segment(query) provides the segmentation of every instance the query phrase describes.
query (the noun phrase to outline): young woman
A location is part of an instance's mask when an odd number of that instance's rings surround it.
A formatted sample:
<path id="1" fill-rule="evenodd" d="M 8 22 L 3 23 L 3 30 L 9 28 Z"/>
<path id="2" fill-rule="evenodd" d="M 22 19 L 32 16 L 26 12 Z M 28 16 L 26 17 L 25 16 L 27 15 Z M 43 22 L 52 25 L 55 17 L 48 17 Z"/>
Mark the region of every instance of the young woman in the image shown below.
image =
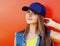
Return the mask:
<path id="1" fill-rule="evenodd" d="M 46 12 L 46 11 L 45 7 L 41 4 L 37 2 L 33 2 L 35 3 L 32 3 L 29 7 L 25 6 L 21 9 L 24 11 L 26 11 L 26 29 L 20 32 L 16 32 L 15 42 L 15 46 L 52 46 L 53 45 L 50 38 L 51 38 L 50 35 L 51 34 L 50 31 L 49 32 L 44 24 L 44 19 Z"/>

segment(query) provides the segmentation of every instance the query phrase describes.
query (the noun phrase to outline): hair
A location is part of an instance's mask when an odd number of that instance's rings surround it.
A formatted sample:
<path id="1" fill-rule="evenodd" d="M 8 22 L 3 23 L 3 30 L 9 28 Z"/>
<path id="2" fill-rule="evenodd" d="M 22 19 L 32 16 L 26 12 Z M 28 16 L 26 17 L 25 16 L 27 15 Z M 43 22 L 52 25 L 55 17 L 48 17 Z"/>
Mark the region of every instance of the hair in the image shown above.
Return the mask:
<path id="1" fill-rule="evenodd" d="M 51 46 L 51 43 L 50 36 L 48 36 L 47 31 L 47 29 L 45 25 L 44 24 L 44 17 L 40 15 L 38 15 L 38 19 L 37 26 L 37 31 L 35 32 L 40 32 L 42 39 L 41 44 L 40 42 L 40 46 L 45 46 L 43 45 L 50 46 Z M 26 34 L 27 36 L 29 31 L 30 25 L 31 24 L 26 24 Z"/>

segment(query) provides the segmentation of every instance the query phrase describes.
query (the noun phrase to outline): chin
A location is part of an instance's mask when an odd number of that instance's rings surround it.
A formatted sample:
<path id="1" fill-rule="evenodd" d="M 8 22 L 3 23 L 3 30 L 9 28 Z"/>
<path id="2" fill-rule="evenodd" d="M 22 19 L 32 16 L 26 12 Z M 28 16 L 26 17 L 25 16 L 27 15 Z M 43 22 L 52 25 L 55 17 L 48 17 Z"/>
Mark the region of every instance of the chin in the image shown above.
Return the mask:
<path id="1" fill-rule="evenodd" d="M 28 24 L 32 24 L 34 23 L 28 22 L 26 23 Z"/>
<path id="2" fill-rule="evenodd" d="M 27 24 L 35 24 L 35 22 L 27 22 Z"/>

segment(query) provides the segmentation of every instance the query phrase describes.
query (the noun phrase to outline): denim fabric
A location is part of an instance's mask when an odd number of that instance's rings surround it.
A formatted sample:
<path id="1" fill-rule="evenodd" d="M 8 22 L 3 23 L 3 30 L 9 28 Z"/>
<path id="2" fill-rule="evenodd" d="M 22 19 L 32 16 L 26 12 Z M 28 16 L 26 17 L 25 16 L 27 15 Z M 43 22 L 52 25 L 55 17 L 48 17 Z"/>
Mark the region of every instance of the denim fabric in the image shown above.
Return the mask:
<path id="1" fill-rule="evenodd" d="M 27 33 L 23 32 L 16 32 L 16 46 L 26 46 L 26 35 L 25 34 Z M 38 33 L 38 39 L 36 45 L 36 46 L 40 46 L 39 45 L 42 39 L 40 35 L 40 33 Z M 47 31 L 48 34 L 50 34 L 50 31 Z"/>

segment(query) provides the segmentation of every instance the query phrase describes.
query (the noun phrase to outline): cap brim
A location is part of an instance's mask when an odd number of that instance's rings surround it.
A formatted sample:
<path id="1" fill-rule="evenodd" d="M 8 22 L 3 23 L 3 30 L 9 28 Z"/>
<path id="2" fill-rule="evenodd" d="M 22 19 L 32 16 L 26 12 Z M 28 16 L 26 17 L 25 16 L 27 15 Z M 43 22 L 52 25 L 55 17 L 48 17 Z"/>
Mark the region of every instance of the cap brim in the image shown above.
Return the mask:
<path id="1" fill-rule="evenodd" d="M 30 7 L 24 6 L 22 8 L 23 11 L 27 11 L 29 8 Z"/>

